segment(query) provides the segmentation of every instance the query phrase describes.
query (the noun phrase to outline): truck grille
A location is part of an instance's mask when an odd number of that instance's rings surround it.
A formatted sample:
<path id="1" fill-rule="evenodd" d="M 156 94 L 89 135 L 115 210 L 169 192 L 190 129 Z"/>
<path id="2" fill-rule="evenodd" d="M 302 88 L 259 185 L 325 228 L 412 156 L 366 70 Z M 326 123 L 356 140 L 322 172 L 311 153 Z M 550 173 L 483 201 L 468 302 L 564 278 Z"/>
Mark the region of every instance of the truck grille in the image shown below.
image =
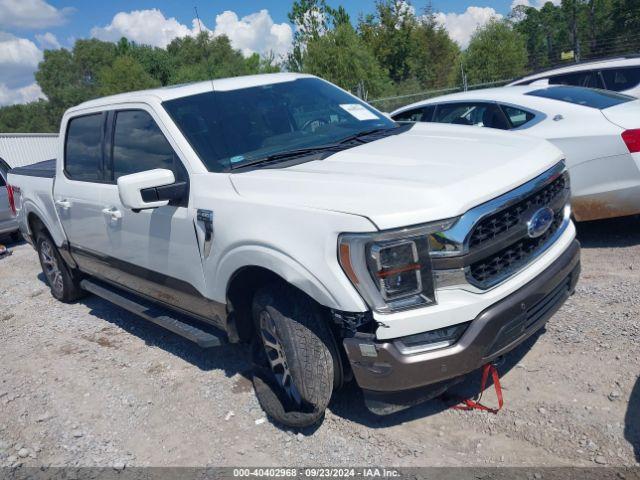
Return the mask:
<path id="1" fill-rule="evenodd" d="M 548 184 L 518 202 L 503 209 L 485 218 L 477 223 L 470 236 L 469 244 L 470 252 L 488 248 L 492 253 L 472 263 L 467 270 L 467 280 L 480 288 L 489 288 L 498 283 L 525 265 L 535 256 L 547 246 L 548 241 L 562 226 L 564 218 L 564 203 L 562 199 L 566 198 L 568 190 L 568 181 L 566 175 L 560 175 Z M 542 236 L 535 238 L 530 238 L 523 227 L 527 222 L 532 211 L 549 206 L 554 210 L 554 218 L 552 224 Z M 504 238 L 511 238 L 507 233 L 513 233 L 517 227 L 523 231 L 523 235 L 496 252 L 491 246 L 504 241 Z"/>
<path id="2" fill-rule="evenodd" d="M 561 175 L 555 180 L 537 192 L 517 203 L 503 210 L 484 219 L 477 224 L 472 233 L 469 242 L 470 249 L 481 246 L 522 223 L 522 216 L 533 208 L 548 206 L 552 203 L 554 199 L 564 191 L 566 184 L 564 175 Z"/>
<path id="3" fill-rule="evenodd" d="M 471 265 L 469 273 L 478 286 L 489 286 L 510 273 L 525 265 L 535 253 L 543 247 L 549 238 L 553 236 L 559 228 L 562 223 L 564 215 L 562 209 L 555 214 L 553 223 L 547 231 L 541 236 L 537 238 L 524 238 L 495 254 L 485 258 Z"/>

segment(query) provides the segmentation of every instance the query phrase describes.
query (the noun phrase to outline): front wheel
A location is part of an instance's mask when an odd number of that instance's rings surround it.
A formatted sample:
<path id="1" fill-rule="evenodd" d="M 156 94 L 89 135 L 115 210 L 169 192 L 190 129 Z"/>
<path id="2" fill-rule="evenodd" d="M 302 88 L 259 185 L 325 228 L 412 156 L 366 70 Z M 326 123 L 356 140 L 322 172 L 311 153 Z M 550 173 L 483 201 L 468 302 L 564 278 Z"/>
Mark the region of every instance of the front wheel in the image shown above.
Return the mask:
<path id="1" fill-rule="evenodd" d="M 256 335 L 254 346 L 254 387 L 261 406 L 270 417 L 285 426 L 301 428 L 312 425 L 321 420 L 332 395 L 334 380 L 334 345 L 331 333 L 316 304 L 302 293 L 286 285 L 274 285 L 263 288 L 256 293 L 253 303 L 253 316 Z"/>
<path id="2" fill-rule="evenodd" d="M 51 238 L 45 233 L 40 233 L 37 238 L 37 250 L 43 272 L 52 294 L 57 299 L 64 302 L 72 302 L 83 296 L 83 292 L 79 285 L 77 279 L 70 270 L 60 255 L 57 248 Z"/>

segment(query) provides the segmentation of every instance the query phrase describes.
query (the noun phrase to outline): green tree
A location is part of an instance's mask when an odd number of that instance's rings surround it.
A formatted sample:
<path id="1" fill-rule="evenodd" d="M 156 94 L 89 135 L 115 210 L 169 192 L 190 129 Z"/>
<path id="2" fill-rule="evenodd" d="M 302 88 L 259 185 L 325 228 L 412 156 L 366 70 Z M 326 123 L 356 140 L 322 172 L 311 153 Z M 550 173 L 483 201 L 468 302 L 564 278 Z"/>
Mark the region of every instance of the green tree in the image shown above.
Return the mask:
<path id="1" fill-rule="evenodd" d="M 141 90 L 160 86 L 160 82 L 152 77 L 137 60 L 129 56 L 120 56 L 109 66 L 104 67 L 99 74 L 99 82 L 100 86 L 99 91 L 101 95 L 110 95 L 130 91 Z"/>
<path id="2" fill-rule="evenodd" d="M 611 24 L 609 34 L 610 38 L 615 38 L 615 46 L 609 44 L 609 48 L 616 53 L 620 53 L 637 52 L 640 48 L 640 1 L 636 0 L 614 0 L 611 9 Z"/>
<path id="3" fill-rule="evenodd" d="M 524 74 L 527 63 L 527 51 L 523 36 L 511 27 L 510 22 L 493 20 L 473 34 L 469 45 L 463 56 L 463 65 L 469 84 L 475 84 L 510 79 Z"/>
<path id="4" fill-rule="evenodd" d="M 379 64 L 373 54 L 367 47 L 350 24 L 341 24 L 334 30 L 308 42 L 304 57 L 304 71 L 321 77 L 365 98 L 369 96 L 374 97 L 381 95 L 390 87 L 389 81 L 385 71 Z"/>
<path id="5" fill-rule="evenodd" d="M 390 78 L 395 82 L 402 82 L 412 77 L 411 66 L 409 60 L 415 50 L 412 42 L 415 29 L 417 28 L 418 22 L 409 2 L 401 0 L 376 0 L 376 14 L 370 14 L 360 19 L 358 27 L 360 34 L 366 45 L 370 46 L 379 63 L 388 69 Z"/>
<path id="6" fill-rule="evenodd" d="M 9 106 L 0 108 L 0 132 L 9 133 L 51 132 L 56 132 L 59 130 L 58 119 L 52 117 L 49 104 L 46 100 L 39 100 L 31 103 Z"/>
<path id="7" fill-rule="evenodd" d="M 412 47 L 407 60 L 412 77 L 417 80 L 422 89 L 434 89 L 450 87 L 456 80 L 459 70 L 459 64 L 460 50 L 458 46 L 449 36 L 446 30 L 437 23 L 433 15 L 427 15 L 413 28 L 410 42 Z"/>
<path id="8" fill-rule="evenodd" d="M 350 24 L 350 18 L 344 7 L 339 6 L 336 10 L 327 5 L 325 0 L 294 0 L 291 10 L 288 14 L 288 19 L 295 26 L 292 50 L 288 56 L 287 61 L 287 66 L 290 71 L 303 71 L 304 67 L 304 55 L 307 43 L 316 40 L 331 29 L 335 29 L 338 25 Z"/>
<path id="9" fill-rule="evenodd" d="M 240 51 L 232 48 L 228 36 L 214 36 L 207 32 L 203 32 L 196 37 L 186 37 L 174 39 L 167 47 L 167 51 L 174 63 L 174 69 L 169 83 L 177 83 L 243 75 L 259 72 L 260 64 L 250 57 L 246 60 Z"/>

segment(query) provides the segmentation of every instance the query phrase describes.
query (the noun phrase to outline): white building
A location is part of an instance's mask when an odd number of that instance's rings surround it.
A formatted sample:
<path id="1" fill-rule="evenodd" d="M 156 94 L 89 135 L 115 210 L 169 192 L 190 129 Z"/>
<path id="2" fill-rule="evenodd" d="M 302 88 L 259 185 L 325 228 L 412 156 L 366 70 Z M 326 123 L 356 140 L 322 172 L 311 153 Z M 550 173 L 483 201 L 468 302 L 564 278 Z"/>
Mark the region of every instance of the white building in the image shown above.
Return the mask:
<path id="1" fill-rule="evenodd" d="M 57 154 L 58 141 L 57 143 L 58 134 L 54 133 L 50 134 L 46 133 L 0 133 L 0 158 L 4 160 L 11 168 L 28 165 L 55 158 Z"/>

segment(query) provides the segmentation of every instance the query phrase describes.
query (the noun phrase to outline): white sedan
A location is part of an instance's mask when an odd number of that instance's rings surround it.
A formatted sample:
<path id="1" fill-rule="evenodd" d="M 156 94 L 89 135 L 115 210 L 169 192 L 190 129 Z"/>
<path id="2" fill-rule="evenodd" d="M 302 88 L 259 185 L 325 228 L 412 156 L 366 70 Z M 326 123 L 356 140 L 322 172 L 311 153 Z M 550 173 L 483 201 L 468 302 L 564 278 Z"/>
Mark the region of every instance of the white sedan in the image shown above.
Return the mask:
<path id="1" fill-rule="evenodd" d="M 640 99 L 608 91 L 568 86 L 552 86 L 542 87 L 533 85 L 508 87 L 470 91 L 430 99 L 403 107 L 391 113 L 393 120 L 404 122 L 433 122 L 485 127 L 508 130 L 547 139 L 564 151 L 571 174 L 574 216 L 577 221 L 594 220 L 640 213 Z"/>

